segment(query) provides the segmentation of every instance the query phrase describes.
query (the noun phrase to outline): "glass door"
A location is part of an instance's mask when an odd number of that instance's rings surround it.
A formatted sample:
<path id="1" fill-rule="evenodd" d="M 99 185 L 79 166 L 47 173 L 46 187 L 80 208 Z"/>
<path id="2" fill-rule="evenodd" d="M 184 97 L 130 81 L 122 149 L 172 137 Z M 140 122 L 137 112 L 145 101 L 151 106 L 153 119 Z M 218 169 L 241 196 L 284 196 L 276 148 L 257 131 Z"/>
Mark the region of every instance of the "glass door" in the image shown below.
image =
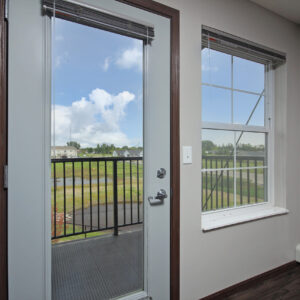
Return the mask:
<path id="1" fill-rule="evenodd" d="M 143 179 L 144 175 L 143 160 L 143 103 L 144 99 L 143 82 L 143 61 L 144 41 L 59 18 L 52 17 L 52 112 L 51 183 L 52 260 L 52 299 L 110 299 L 134 292 L 144 290 L 144 238 Z"/>
<path id="2" fill-rule="evenodd" d="M 9 294 L 12 299 L 112 299 L 117 298 L 138 299 L 148 296 L 154 299 L 169 299 L 170 283 L 170 19 L 126 5 L 117 1 L 95 0 L 77 1 L 46 1 L 35 0 L 24 2 L 9 0 L 9 53 L 8 57 L 9 133 L 8 142 L 9 180 L 10 188 L 8 196 L 9 210 Z M 58 4 L 75 3 L 89 9 L 90 17 L 99 12 L 130 20 L 135 23 L 155 29 L 151 40 L 138 37 L 89 25 L 89 18 L 80 23 L 78 15 L 84 8 L 76 10 L 72 20 L 43 13 L 45 5 L 51 3 L 59 8 Z"/>
<path id="3" fill-rule="evenodd" d="M 169 264 L 165 260 L 169 255 L 169 243 L 162 240 L 162 236 L 169 236 L 169 229 L 165 222 L 169 223 L 169 214 L 164 210 L 169 206 L 167 200 L 169 192 L 169 90 L 165 88 L 158 89 L 161 83 L 169 87 L 169 64 L 162 61 L 169 56 L 169 21 L 164 18 L 156 16 L 155 39 L 151 42 L 122 34 L 89 26 L 88 22 L 79 23 L 61 18 L 55 14 L 51 17 L 52 71 L 51 165 L 52 299 L 110 299 L 139 292 L 143 295 L 151 294 L 150 290 L 157 291 L 158 295 L 168 295 Z M 120 13 L 120 8 L 125 6 L 118 4 L 104 7 L 116 13 Z M 160 277 L 157 270 L 163 263 L 166 267 Z M 99 9 L 95 2 L 91 1 L 91 6 L 84 7 Z M 151 140 L 161 144 L 158 149 Z M 131 7 L 130 13 L 140 11 Z M 158 251 L 157 244 L 165 245 Z"/>

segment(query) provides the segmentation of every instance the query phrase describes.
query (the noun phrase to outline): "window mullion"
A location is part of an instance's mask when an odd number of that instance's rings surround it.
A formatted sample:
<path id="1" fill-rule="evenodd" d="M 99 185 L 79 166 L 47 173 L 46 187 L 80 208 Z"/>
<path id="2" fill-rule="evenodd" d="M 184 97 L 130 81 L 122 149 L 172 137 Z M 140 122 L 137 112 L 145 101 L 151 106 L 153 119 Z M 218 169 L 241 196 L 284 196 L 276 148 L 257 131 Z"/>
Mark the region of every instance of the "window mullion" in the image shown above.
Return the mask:
<path id="1" fill-rule="evenodd" d="M 202 129 L 208 129 L 223 130 L 238 131 L 249 132 L 268 133 L 269 131 L 269 129 L 265 127 L 261 126 L 250 125 L 236 124 L 227 123 L 207 122 L 202 122 Z"/>
<path id="2" fill-rule="evenodd" d="M 231 122 L 233 125 L 234 121 L 234 94 L 233 90 L 234 86 L 233 81 L 234 76 L 233 71 L 233 57 L 231 54 Z M 234 132 L 234 168 L 233 172 L 234 178 L 234 207 L 238 206 L 236 204 L 236 132 Z"/>
<path id="3" fill-rule="evenodd" d="M 234 207 L 237 207 L 236 198 L 236 185 L 237 187 L 236 180 L 236 166 L 237 168 L 236 163 L 236 132 L 234 132 L 234 172 L 233 170 L 234 174 Z"/>
<path id="4" fill-rule="evenodd" d="M 233 100 L 234 102 L 233 97 L 233 56 L 231 56 L 231 122 L 233 125 L 234 121 L 234 117 Z"/>
<path id="5" fill-rule="evenodd" d="M 253 95 L 260 96 L 261 93 L 249 91 L 248 90 L 244 90 L 230 87 L 228 87 L 220 85 L 208 83 L 203 82 L 202 85 L 204 86 L 216 88 L 225 90 L 229 90 L 229 91 L 233 90 L 233 91 L 242 93 L 247 94 Z"/>

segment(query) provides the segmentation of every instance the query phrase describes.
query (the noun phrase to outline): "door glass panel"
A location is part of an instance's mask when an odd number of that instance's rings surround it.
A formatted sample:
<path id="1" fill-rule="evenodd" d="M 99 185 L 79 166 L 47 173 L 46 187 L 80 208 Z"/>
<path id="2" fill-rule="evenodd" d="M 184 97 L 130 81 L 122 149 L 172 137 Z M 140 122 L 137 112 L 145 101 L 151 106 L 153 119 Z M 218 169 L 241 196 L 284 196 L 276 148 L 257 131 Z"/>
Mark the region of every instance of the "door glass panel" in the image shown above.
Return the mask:
<path id="1" fill-rule="evenodd" d="M 143 182 L 143 42 L 138 40 L 60 19 L 53 19 L 52 44 L 52 134 L 51 161 L 52 245 L 52 299 L 109 299 L 144 289 L 144 273 Z"/>

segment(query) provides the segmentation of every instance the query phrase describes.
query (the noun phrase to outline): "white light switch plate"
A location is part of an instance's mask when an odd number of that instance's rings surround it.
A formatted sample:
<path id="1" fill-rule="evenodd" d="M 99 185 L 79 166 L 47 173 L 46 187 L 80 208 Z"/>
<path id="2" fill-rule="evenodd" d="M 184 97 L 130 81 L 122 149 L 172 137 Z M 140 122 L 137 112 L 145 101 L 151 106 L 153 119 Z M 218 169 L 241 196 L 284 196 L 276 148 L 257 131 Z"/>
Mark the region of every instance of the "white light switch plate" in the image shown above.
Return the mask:
<path id="1" fill-rule="evenodd" d="M 183 146 L 183 164 L 192 164 L 192 147 L 190 146 Z"/>

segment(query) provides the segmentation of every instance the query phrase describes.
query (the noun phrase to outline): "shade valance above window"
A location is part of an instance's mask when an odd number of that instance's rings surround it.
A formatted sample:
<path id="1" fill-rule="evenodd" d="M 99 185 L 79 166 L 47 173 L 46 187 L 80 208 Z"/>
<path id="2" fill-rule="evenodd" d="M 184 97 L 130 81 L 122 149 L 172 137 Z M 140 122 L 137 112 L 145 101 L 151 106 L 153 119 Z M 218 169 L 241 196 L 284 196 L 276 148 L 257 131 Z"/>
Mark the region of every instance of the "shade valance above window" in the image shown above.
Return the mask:
<path id="1" fill-rule="evenodd" d="M 42 0 L 43 8 L 44 13 L 53 16 L 59 17 L 67 20 L 76 22 L 85 25 L 94 27 L 116 33 L 121 34 L 135 38 L 143 40 L 147 43 L 151 43 L 154 38 L 154 28 L 148 25 L 142 24 L 125 18 L 120 16 L 117 16 L 109 12 L 96 9 L 89 7 L 88 6 L 62 0 Z"/>
<path id="2" fill-rule="evenodd" d="M 269 65 L 273 68 L 277 67 L 286 62 L 286 57 L 284 53 L 280 52 L 264 46 L 258 44 L 245 39 L 240 38 L 212 28 L 211 27 L 203 26 L 202 31 L 202 48 L 209 48 L 218 51 L 250 60 L 260 63 L 264 64 Z"/>

